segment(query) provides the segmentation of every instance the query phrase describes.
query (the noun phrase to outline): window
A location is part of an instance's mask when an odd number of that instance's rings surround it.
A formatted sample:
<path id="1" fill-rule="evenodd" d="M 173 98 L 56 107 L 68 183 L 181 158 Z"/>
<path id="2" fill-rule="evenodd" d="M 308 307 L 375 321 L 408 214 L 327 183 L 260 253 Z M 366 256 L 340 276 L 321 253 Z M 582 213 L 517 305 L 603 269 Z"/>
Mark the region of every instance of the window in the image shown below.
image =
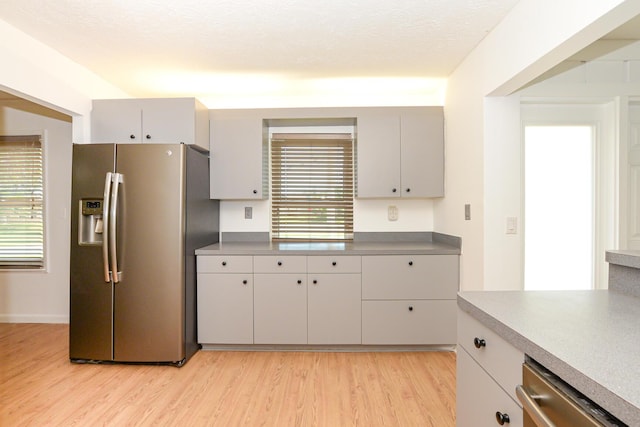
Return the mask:
<path id="1" fill-rule="evenodd" d="M 353 199 L 354 191 L 353 168 L 353 139 L 351 134 L 278 134 L 274 133 L 271 140 L 272 184 L 272 240 L 351 240 L 353 236 Z"/>
<path id="2" fill-rule="evenodd" d="M 524 289 L 529 290 L 576 290 L 593 288 L 594 274 L 594 160 L 594 129 L 588 125 L 526 125 L 524 131 L 524 176 L 525 226 Z M 552 235 L 554 243 L 550 245 L 548 239 Z"/>
<path id="3" fill-rule="evenodd" d="M 40 135 L 30 135 L 28 136 L 0 136 L 0 267 L 27 268 L 42 268 L 44 264 L 44 230 L 43 207 L 43 153 Z"/>

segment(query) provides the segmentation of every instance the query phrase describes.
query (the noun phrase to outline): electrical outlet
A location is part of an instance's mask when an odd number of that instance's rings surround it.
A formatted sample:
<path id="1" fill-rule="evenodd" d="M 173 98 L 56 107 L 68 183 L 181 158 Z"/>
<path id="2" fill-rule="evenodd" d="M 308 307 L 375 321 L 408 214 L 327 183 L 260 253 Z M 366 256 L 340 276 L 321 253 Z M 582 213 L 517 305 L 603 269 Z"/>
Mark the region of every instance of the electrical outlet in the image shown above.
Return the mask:
<path id="1" fill-rule="evenodd" d="M 247 219 L 252 219 L 252 207 L 245 207 L 244 210 L 244 218 Z"/>
<path id="2" fill-rule="evenodd" d="M 388 208 L 388 220 L 391 221 L 397 221 L 398 219 L 398 209 L 396 206 L 392 205 L 391 204 Z"/>

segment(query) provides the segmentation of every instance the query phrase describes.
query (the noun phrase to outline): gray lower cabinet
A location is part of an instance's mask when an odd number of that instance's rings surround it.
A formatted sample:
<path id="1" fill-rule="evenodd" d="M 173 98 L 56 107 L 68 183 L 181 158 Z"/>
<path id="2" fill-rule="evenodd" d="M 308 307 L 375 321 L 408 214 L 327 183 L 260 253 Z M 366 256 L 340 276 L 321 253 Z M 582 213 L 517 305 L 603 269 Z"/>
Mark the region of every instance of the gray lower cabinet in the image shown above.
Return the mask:
<path id="1" fill-rule="evenodd" d="M 456 341 L 456 295 L 458 287 L 458 255 L 367 255 L 323 256 L 263 255 L 205 256 L 199 255 L 198 260 L 198 341 L 203 344 L 322 345 L 453 345 Z"/>
<path id="2" fill-rule="evenodd" d="M 435 300 L 394 300 L 390 301 L 362 301 L 362 343 L 370 345 L 442 345 L 455 343 L 456 329 L 456 300 L 441 301 Z"/>
<path id="3" fill-rule="evenodd" d="M 228 344 L 253 344 L 253 260 L 251 256 L 197 256 L 197 302 L 198 342 L 203 343 Z"/>
<path id="4" fill-rule="evenodd" d="M 348 345 L 361 344 L 361 256 L 308 256 L 308 343 L 323 345 Z"/>
<path id="5" fill-rule="evenodd" d="M 468 426 L 489 427 L 497 425 L 496 414 L 509 417 L 508 425 L 514 427 L 523 427 L 523 410 L 515 394 L 516 386 L 522 383 L 522 364 L 524 360 L 524 354 L 465 312 L 458 310 L 458 325 L 456 405 L 456 421 L 458 426 Z"/>
<path id="6" fill-rule="evenodd" d="M 459 255 L 376 255 L 362 257 L 362 343 L 370 345 L 452 345 L 456 343 L 456 297 L 459 280 Z"/>
<path id="7" fill-rule="evenodd" d="M 361 344 L 361 317 L 360 274 L 310 274 L 308 285 L 308 343 L 328 345 L 337 344 Z"/>
<path id="8" fill-rule="evenodd" d="M 234 344 L 253 344 L 253 274 L 209 274 L 199 273 L 198 278 L 198 342 L 203 343 Z"/>
<path id="9" fill-rule="evenodd" d="M 260 274 L 256 273 L 254 277 L 254 344 L 307 344 L 307 289 L 306 274 Z"/>
<path id="10" fill-rule="evenodd" d="M 307 289 L 306 256 L 254 256 L 254 344 L 307 344 Z"/>

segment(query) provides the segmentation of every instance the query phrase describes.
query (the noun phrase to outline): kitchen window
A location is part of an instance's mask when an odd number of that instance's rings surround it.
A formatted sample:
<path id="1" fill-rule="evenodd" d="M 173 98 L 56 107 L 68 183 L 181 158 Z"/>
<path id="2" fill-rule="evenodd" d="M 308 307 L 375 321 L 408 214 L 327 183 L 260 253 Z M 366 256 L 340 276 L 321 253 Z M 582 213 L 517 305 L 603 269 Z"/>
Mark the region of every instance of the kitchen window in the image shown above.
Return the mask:
<path id="1" fill-rule="evenodd" d="M 40 135 L 28 135 L 24 136 L 0 136 L 0 268 L 40 268 L 44 267 L 43 164 L 43 149 Z"/>
<path id="2" fill-rule="evenodd" d="M 353 138 L 351 134 L 337 133 L 305 134 L 273 133 L 271 140 L 271 151 L 272 239 L 281 241 L 310 240 L 337 241 L 351 240 L 353 236 L 353 212 L 354 178 Z"/>

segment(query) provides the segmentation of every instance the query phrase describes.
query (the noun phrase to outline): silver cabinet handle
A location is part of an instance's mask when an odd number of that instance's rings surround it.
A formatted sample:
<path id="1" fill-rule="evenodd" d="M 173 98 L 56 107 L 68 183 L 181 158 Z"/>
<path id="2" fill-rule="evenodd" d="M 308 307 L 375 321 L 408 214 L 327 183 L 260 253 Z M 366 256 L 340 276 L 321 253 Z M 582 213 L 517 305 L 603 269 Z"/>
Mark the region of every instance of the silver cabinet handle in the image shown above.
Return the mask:
<path id="1" fill-rule="evenodd" d="M 119 189 L 119 184 L 123 182 L 123 175 L 115 172 L 113 175 L 111 193 L 111 204 L 110 211 L 111 219 L 109 235 L 110 244 L 111 266 L 112 277 L 114 283 L 119 283 L 120 279 L 120 273 L 118 272 L 117 253 L 117 238 L 116 234 L 117 218 L 118 197 Z"/>
<path id="2" fill-rule="evenodd" d="M 104 279 L 106 283 L 111 281 L 109 265 L 109 228 L 110 220 L 109 222 L 110 215 L 109 211 L 110 207 L 110 198 L 112 179 L 112 172 L 107 172 L 106 174 L 103 197 L 103 235 L 102 250 L 104 274 Z"/>
<path id="3" fill-rule="evenodd" d="M 555 427 L 555 424 L 544 414 L 535 400 L 524 388 L 521 384 L 516 387 L 516 395 L 522 404 L 524 412 L 528 414 L 534 423 L 538 427 Z"/>

